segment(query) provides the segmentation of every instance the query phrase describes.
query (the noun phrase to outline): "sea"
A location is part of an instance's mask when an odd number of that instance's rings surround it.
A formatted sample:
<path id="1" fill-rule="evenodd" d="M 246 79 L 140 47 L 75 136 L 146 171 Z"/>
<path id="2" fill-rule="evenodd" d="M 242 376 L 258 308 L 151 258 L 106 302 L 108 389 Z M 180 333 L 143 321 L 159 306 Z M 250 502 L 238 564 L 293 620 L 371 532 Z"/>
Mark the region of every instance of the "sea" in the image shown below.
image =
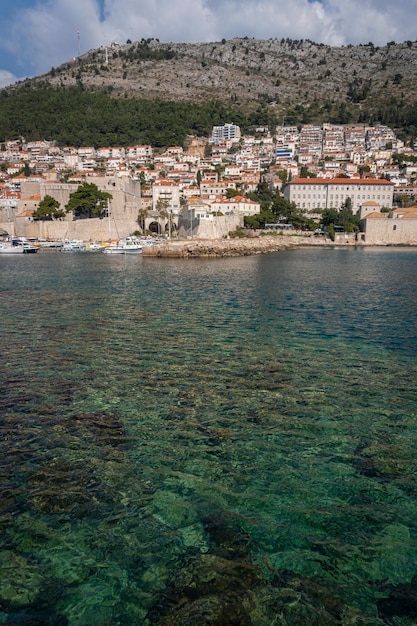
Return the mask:
<path id="1" fill-rule="evenodd" d="M 417 249 L 408 248 L 334 248 L 297 248 L 273 254 L 226 259 L 167 259 L 82 252 L 65 254 L 54 251 L 0 258 L 0 469 L 0 623 L 30 626 L 248 626 L 373 625 L 409 626 L 417 623 Z"/>

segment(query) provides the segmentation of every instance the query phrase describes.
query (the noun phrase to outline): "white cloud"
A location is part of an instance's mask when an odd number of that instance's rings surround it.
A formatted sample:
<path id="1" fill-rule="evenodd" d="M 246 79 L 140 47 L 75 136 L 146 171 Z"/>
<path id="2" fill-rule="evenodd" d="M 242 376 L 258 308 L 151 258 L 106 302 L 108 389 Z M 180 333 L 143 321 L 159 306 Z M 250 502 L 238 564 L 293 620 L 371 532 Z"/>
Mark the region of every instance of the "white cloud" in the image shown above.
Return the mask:
<path id="1" fill-rule="evenodd" d="M 35 3 L 30 9 L 16 10 L 7 26 L 0 26 L 0 46 L 15 57 L 28 74 L 40 74 L 76 56 L 78 52 L 77 30 L 81 31 L 79 41 L 81 52 L 117 41 L 123 43 L 149 37 L 156 37 L 162 42 L 183 42 L 214 41 L 236 37 L 275 38 L 309 39 L 332 45 L 367 43 L 372 40 L 376 46 L 392 40 L 399 41 L 416 38 L 412 16 L 416 0 L 350 0 L 226 0 L 140 0 L 102 0 L 102 12 L 98 0 L 39 0 Z"/>
<path id="2" fill-rule="evenodd" d="M 133 0 L 106 0 L 105 11 L 106 24 L 117 30 L 120 41 L 125 41 L 127 37 L 134 41 L 142 38 L 155 37 L 164 42 L 185 42 L 208 41 L 216 39 L 219 35 L 216 15 L 208 8 L 203 0 L 183 0 L 177 3 L 170 0 L 144 0 L 139 4 Z"/>
<path id="3" fill-rule="evenodd" d="M 19 80 L 15 75 L 10 72 L 6 70 L 0 70 L 0 88 L 8 86 L 14 83 Z"/>
<path id="4" fill-rule="evenodd" d="M 393 3 L 389 0 L 351 0 L 345 3 L 338 0 L 325 0 L 325 11 L 331 17 L 334 27 L 343 37 L 343 42 L 355 44 L 372 42 L 376 45 L 384 45 L 389 41 L 401 42 L 410 39 L 415 40 L 415 28 L 411 17 L 416 10 L 415 0 L 397 0 Z"/>

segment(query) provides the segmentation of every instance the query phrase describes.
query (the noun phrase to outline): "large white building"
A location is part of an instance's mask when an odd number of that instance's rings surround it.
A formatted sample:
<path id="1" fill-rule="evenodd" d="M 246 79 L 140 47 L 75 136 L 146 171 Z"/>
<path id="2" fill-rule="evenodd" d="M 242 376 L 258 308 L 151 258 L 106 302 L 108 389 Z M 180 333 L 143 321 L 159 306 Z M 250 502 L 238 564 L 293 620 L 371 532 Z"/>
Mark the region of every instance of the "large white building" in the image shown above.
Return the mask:
<path id="1" fill-rule="evenodd" d="M 334 208 L 340 209 L 343 203 L 350 197 L 353 212 L 357 212 L 366 201 L 373 201 L 385 208 L 392 208 L 394 183 L 381 179 L 361 179 L 335 178 L 331 179 L 311 178 L 299 178 L 287 184 L 284 190 L 284 198 L 295 203 L 297 207 L 305 211 L 314 213 L 318 209 Z"/>
<path id="2" fill-rule="evenodd" d="M 241 131 L 239 126 L 232 123 L 227 123 L 221 126 L 213 126 L 212 133 L 209 142 L 212 144 L 222 144 L 228 140 L 235 141 L 239 141 L 241 135 Z"/>

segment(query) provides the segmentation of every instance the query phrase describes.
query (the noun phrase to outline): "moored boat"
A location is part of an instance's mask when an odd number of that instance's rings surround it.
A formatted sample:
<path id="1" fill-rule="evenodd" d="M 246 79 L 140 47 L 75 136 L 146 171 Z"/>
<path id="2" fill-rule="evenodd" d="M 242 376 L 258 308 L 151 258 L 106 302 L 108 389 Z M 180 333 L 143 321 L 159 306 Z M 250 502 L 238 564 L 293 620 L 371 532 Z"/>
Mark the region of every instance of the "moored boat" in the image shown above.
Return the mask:
<path id="1" fill-rule="evenodd" d="M 138 254 L 142 253 L 142 248 L 143 246 L 140 240 L 134 237 L 126 237 L 104 248 L 104 254 Z"/>
<path id="2" fill-rule="evenodd" d="M 74 252 L 83 251 L 87 248 L 86 247 L 85 243 L 81 240 L 65 240 L 63 243 L 62 247 L 60 249 L 61 252 Z"/>
<path id="3" fill-rule="evenodd" d="M 38 253 L 38 248 L 29 243 L 27 240 L 19 238 L 13 239 L 14 238 L 0 242 L 0 254 L 5 254 L 10 255 L 21 254 Z"/>

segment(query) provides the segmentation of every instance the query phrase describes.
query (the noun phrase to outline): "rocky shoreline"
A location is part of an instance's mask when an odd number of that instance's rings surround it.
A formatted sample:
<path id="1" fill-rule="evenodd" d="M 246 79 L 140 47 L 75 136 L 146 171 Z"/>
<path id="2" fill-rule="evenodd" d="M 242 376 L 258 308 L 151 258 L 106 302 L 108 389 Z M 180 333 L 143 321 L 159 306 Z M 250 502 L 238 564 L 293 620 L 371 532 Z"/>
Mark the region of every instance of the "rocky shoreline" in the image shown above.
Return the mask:
<path id="1" fill-rule="evenodd" d="M 319 245 L 324 246 L 334 244 L 329 240 L 321 239 L 305 236 L 266 236 L 264 237 L 236 239 L 186 240 L 168 241 L 143 249 L 143 256 L 163 258 L 169 257 L 176 258 L 218 258 L 244 256 L 277 252 L 301 246 Z"/>

